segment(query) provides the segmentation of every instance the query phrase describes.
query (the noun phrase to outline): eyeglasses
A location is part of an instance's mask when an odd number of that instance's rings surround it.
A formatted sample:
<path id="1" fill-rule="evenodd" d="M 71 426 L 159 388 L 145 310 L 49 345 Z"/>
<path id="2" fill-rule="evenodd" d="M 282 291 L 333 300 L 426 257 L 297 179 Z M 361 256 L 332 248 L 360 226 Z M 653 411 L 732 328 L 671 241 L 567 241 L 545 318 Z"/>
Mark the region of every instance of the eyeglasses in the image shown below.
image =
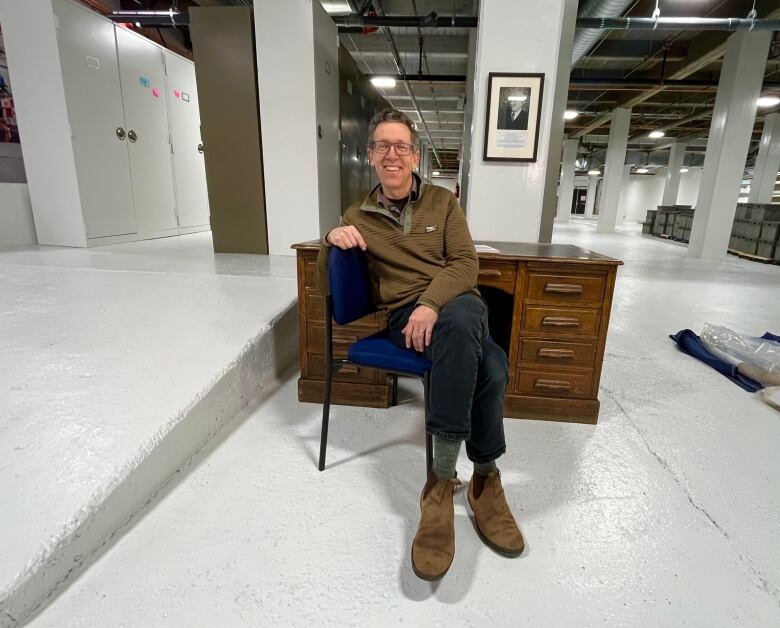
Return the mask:
<path id="1" fill-rule="evenodd" d="M 370 146 L 374 151 L 380 154 L 384 154 L 388 153 L 391 147 L 394 147 L 397 155 L 402 156 L 406 156 L 411 154 L 415 148 L 413 144 L 405 143 L 394 143 L 382 141 L 371 142 Z"/>

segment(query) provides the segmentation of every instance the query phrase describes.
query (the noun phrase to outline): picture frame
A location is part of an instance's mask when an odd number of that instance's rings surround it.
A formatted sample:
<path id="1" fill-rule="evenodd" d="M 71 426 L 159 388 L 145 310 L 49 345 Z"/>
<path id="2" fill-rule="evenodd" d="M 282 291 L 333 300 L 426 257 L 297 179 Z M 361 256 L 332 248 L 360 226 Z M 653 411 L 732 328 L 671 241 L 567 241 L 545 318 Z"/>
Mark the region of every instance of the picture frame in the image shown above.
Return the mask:
<path id="1" fill-rule="evenodd" d="M 487 161 L 524 162 L 536 162 L 537 156 L 542 104 L 543 100 L 544 73 L 508 73 L 490 72 L 488 78 L 487 105 L 486 109 L 483 159 Z"/>

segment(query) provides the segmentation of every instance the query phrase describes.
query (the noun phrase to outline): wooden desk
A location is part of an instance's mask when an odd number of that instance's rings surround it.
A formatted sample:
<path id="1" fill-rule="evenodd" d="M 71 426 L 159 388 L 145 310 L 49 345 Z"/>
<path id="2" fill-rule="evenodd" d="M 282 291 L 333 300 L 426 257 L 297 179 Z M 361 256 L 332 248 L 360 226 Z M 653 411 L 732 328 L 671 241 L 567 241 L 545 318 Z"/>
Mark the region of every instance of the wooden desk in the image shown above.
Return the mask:
<path id="1" fill-rule="evenodd" d="M 505 417 L 596 423 L 599 410 L 598 391 L 617 268 L 623 262 L 571 245 L 491 242 L 482 242 L 499 249 L 500 253 L 479 253 L 480 268 L 478 286 L 489 305 L 491 335 L 509 356 L 510 378 L 505 405 Z M 314 241 L 296 244 L 300 327 L 300 377 L 298 383 L 299 401 L 322 403 L 325 369 L 324 299 L 318 290 L 316 264 L 319 245 Z M 339 370 L 334 379 L 332 401 L 338 404 L 389 408 L 391 398 L 390 378 L 385 372 L 348 365 Z M 333 327 L 334 356 L 344 358 L 351 343 L 385 328 L 385 314 L 375 313 L 349 325 Z"/>

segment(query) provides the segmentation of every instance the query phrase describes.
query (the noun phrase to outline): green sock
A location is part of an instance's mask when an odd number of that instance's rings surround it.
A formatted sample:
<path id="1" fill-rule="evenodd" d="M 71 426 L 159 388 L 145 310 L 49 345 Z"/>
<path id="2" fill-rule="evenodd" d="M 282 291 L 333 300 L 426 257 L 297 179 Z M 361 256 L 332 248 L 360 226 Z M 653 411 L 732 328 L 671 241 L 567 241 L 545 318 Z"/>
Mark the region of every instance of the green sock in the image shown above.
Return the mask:
<path id="1" fill-rule="evenodd" d="M 434 447 L 433 470 L 438 480 L 446 480 L 453 479 L 456 474 L 456 466 L 461 444 L 461 440 L 447 440 L 434 436 L 433 441 Z"/>
<path id="2" fill-rule="evenodd" d="M 495 460 L 485 463 L 474 463 L 474 472 L 479 474 L 483 476 L 488 476 L 492 472 L 497 472 L 498 470 Z"/>

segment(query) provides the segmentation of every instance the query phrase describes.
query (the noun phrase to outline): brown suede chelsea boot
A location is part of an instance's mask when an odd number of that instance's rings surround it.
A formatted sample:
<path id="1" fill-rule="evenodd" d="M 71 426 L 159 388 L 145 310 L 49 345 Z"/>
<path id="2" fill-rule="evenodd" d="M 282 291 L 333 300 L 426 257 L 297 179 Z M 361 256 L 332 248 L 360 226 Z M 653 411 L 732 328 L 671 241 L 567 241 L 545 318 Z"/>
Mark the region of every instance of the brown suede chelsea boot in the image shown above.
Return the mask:
<path id="1" fill-rule="evenodd" d="M 496 552 L 506 556 L 517 556 L 521 554 L 525 546 L 523 537 L 517 525 L 506 500 L 500 478 L 500 473 L 492 472 L 486 476 L 474 475 L 468 486 L 468 501 L 475 518 L 477 530 L 483 541 Z M 475 483 L 481 484 L 481 490 L 476 498 L 474 487 Z"/>
<path id="2" fill-rule="evenodd" d="M 454 511 L 453 494 L 460 481 L 456 479 L 446 480 L 439 480 L 430 472 L 428 480 L 421 496 L 421 517 L 419 527 L 412 545 L 411 561 L 414 572 L 419 578 L 430 581 L 438 580 L 446 574 L 454 557 Z"/>

